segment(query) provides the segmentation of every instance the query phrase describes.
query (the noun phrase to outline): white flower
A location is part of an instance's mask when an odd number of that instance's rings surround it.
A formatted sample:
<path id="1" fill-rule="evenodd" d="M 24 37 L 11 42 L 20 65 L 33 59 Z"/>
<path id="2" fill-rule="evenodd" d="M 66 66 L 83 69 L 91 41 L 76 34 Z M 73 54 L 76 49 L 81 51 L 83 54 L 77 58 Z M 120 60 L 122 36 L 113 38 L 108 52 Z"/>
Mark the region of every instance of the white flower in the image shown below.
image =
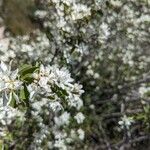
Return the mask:
<path id="1" fill-rule="evenodd" d="M 76 114 L 77 115 L 73 117 L 76 119 L 76 120 L 78 124 L 84 123 L 83 122 L 85 118 L 85 115 L 84 117 L 83 113 L 80 112 Z"/>
<path id="2" fill-rule="evenodd" d="M 52 82 L 53 78 L 54 80 L 54 75 L 50 73 L 50 67 L 49 66 L 47 67 L 43 67 L 45 66 L 41 65 L 39 71 L 39 72 L 33 74 L 34 80 L 35 78 L 35 84 L 37 82 L 38 83 L 40 87 L 44 88 L 47 92 L 51 92 L 51 89 L 49 84 L 48 83 L 48 82 Z"/>
<path id="3" fill-rule="evenodd" d="M 64 132 L 59 131 L 55 130 L 53 132 L 55 139 L 59 140 L 57 139 L 63 139 L 67 137 L 67 134 Z"/>
<path id="4" fill-rule="evenodd" d="M 9 39 L 7 38 L 3 39 L 0 39 L 0 50 L 1 50 L 7 53 L 7 51 L 9 44 Z"/>
<path id="5" fill-rule="evenodd" d="M 8 106 L 4 106 L 6 107 L 1 107 L 0 110 L 0 123 L 4 124 L 2 125 L 7 125 L 11 123 L 12 121 L 16 119 L 16 117 L 19 117 L 22 121 L 24 118 L 24 114 L 16 109 L 13 108 Z"/>
<path id="6" fill-rule="evenodd" d="M 139 89 L 139 93 L 141 96 L 142 98 L 149 90 L 150 92 L 150 87 L 141 86 Z"/>
<path id="7" fill-rule="evenodd" d="M 55 81 L 57 85 L 64 89 L 65 89 L 66 86 L 71 86 L 71 83 L 75 80 L 72 79 L 70 74 L 68 70 L 65 68 L 58 69 L 58 68 L 54 66 L 53 65 L 52 70 L 55 76 Z"/>
<path id="8" fill-rule="evenodd" d="M 79 109 L 83 106 L 83 102 L 78 95 L 74 94 L 70 94 L 69 96 L 68 103 L 71 107 L 75 107 L 77 110 L 81 110 Z"/>
<path id="9" fill-rule="evenodd" d="M 103 43 L 106 39 L 107 40 L 110 34 L 108 25 L 107 24 L 103 22 L 100 26 L 99 32 L 99 36 L 98 39 L 101 40 L 99 41 Z"/>
<path id="10" fill-rule="evenodd" d="M 120 7 L 122 4 L 120 0 L 110 0 L 111 4 L 117 7 Z"/>
<path id="11" fill-rule="evenodd" d="M 57 101 L 55 102 L 51 102 L 50 105 L 51 109 L 55 112 L 55 111 L 59 111 L 63 109 L 62 105 L 58 102 Z"/>
<path id="12" fill-rule="evenodd" d="M 39 101 L 37 101 L 33 102 L 32 106 L 36 111 L 41 112 L 42 111 L 42 107 L 46 105 L 49 100 L 45 99 L 47 98 L 43 98 Z"/>
<path id="13" fill-rule="evenodd" d="M 54 119 L 55 123 L 59 126 L 66 125 L 64 124 L 68 125 L 69 124 L 70 114 L 71 113 L 65 112 L 61 115 L 62 116 L 56 117 Z"/>
<path id="14" fill-rule="evenodd" d="M 45 17 L 46 17 L 47 13 L 48 15 L 47 11 L 42 10 L 38 10 L 35 12 L 35 16 L 40 18 L 41 19 Z"/>
<path id="15" fill-rule="evenodd" d="M 17 103 L 19 103 L 19 99 L 16 93 L 16 90 L 19 90 L 22 84 L 22 82 L 16 78 L 18 78 L 18 69 L 14 71 L 11 71 L 11 67 L 9 64 L 9 68 L 4 62 L 1 62 L 0 67 L 0 92 L 2 93 L 3 97 L 4 105 L 8 105 L 12 99 L 13 96 L 14 98 L 15 99 Z"/>
<path id="16" fill-rule="evenodd" d="M 1 89 L 0 87 L 0 91 L 2 91 L 6 89 L 11 90 L 17 90 L 17 89 L 21 87 L 19 86 L 23 83 L 21 81 L 17 80 L 18 74 L 18 69 L 14 71 L 11 71 L 11 67 L 9 65 L 9 68 L 7 67 L 5 63 L 1 62 L 0 69 L 0 83 L 1 81 L 0 85 Z"/>
<path id="17" fill-rule="evenodd" d="M 133 118 L 129 117 L 128 118 L 125 114 L 118 123 L 121 127 L 122 128 L 124 128 L 124 125 L 128 130 L 129 128 L 134 121 Z"/>
<path id="18" fill-rule="evenodd" d="M 70 86 L 72 86 L 72 92 L 76 94 L 80 95 L 85 92 L 84 91 L 83 89 L 82 91 L 83 86 L 79 84 L 75 83 L 75 84 Z"/>
<path id="19" fill-rule="evenodd" d="M 66 147 L 64 139 L 57 139 L 59 140 L 55 140 L 54 147 L 59 148 L 61 150 L 67 150 L 67 147 Z"/>
<path id="20" fill-rule="evenodd" d="M 34 99 L 34 97 L 39 91 L 40 90 L 38 86 L 36 85 L 38 84 L 33 83 L 31 85 L 30 83 L 27 87 L 28 90 L 30 95 L 29 99 L 32 100 Z"/>
<path id="21" fill-rule="evenodd" d="M 82 19 L 83 17 L 91 15 L 91 8 L 89 8 L 85 5 L 81 4 L 76 4 L 74 3 L 73 7 L 72 5 L 72 10 L 73 10 L 71 14 L 72 19 L 75 20 Z"/>
<path id="22" fill-rule="evenodd" d="M 78 129 L 77 132 L 79 136 L 80 141 L 81 140 L 84 140 L 85 134 L 85 133 L 82 129 Z"/>
<path id="23" fill-rule="evenodd" d="M 74 139 L 76 138 L 76 133 L 74 129 L 71 129 L 70 135 L 71 133 L 71 138 Z"/>

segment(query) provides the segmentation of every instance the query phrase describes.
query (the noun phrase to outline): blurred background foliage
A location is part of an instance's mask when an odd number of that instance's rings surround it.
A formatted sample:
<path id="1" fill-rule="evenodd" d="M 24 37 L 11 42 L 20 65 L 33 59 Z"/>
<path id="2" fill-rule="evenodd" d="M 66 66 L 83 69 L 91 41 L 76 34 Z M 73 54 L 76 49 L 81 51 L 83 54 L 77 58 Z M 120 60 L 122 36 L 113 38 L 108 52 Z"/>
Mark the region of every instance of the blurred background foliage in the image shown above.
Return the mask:
<path id="1" fill-rule="evenodd" d="M 10 31 L 15 35 L 21 35 L 26 34 L 31 32 L 32 30 L 37 28 L 37 24 L 34 23 L 31 16 L 32 16 L 33 12 L 35 9 L 35 5 L 34 1 L 30 0 L 4 0 L 3 2 L 3 6 L 2 4 L 0 12 L 4 20 L 4 23 L 9 31 Z"/>

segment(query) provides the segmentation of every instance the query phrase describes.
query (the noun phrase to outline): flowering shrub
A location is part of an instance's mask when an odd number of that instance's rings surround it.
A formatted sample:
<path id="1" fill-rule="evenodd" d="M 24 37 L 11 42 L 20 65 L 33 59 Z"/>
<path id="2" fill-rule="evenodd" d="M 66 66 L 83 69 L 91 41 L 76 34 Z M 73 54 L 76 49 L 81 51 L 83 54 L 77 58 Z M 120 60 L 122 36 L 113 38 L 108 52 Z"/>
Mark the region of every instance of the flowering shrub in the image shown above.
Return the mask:
<path id="1" fill-rule="evenodd" d="M 1 116 L 0 114 L 1 120 L 0 122 L 2 126 L 1 131 L 1 141 L 4 147 L 9 148 L 13 147 L 17 149 L 22 147 L 34 149 L 45 148 L 52 148 L 67 149 L 66 146 L 72 144 L 79 139 L 84 140 L 84 132 L 79 124 L 82 124 L 85 118 L 81 111 L 81 107 L 84 106 L 80 96 L 83 93 L 82 86 L 74 82 L 70 75 L 69 71 L 65 68 L 61 68 L 61 69 L 57 66 L 48 66 L 44 67 L 42 64 L 34 66 L 26 65 L 23 66 L 19 69 L 12 71 L 11 65 L 7 66 L 4 62 L 1 62 L 0 69 L 1 101 Z M 18 145 L 14 144 L 17 142 L 21 143 Z M 72 130 L 68 131 L 69 126 Z M 22 136 L 19 139 L 18 136 Z"/>
<path id="2" fill-rule="evenodd" d="M 72 0 L 35 0 L 35 9 L 31 17 L 33 22 L 39 24 L 39 28 L 29 34 L 25 35 L 12 36 L 11 32 L 7 32 L 6 37 L 2 37 L 0 47 L 1 54 L 0 59 L 8 63 L 13 59 L 13 64 L 8 67 L 2 62 L 1 65 L 1 102 L 2 126 L 0 134 L 2 138 L 2 146 L 10 148 L 19 149 L 23 147 L 27 149 L 130 149 L 133 147 L 137 148 L 143 141 L 144 145 L 149 138 L 149 118 L 150 110 L 149 103 L 150 81 L 149 72 L 150 68 L 149 37 L 150 33 L 149 1 L 143 0 L 101 0 L 80 0 L 76 1 Z M 31 65 L 26 65 L 12 72 L 10 68 L 18 68 L 18 63 L 23 64 L 33 64 Z M 82 96 L 83 102 L 80 97 L 83 92 L 82 87 L 78 82 L 82 84 L 85 92 Z"/>

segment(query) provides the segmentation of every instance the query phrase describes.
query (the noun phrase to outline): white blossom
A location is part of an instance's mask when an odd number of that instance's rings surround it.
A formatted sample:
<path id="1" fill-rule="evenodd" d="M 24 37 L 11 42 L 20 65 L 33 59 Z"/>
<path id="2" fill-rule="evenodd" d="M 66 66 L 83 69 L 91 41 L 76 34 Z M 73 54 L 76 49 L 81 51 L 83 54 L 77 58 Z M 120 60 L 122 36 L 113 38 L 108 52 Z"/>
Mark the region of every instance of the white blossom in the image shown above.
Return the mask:
<path id="1" fill-rule="evenodd" d="M 56 124 L 56 125 L 61 126 L 66 124 L 67 126 L 69 124 L 70 114 L 71 113 L 65 112 L 61 115 L 62 116 L 56 117 L 55 116 L 54 120 Z"/>
<path id="2" fill-rule="evenodd" d="M 78 124 L 84 123 L 83 122 L 85 118 L 86 117 L 82 114 L 84 113 L 78 112 L 80 113 L 77 113 L 74 117 L 76 120 Z"/>
<path id="3" fill-rule="evenodd" d="M 128 118 L 125 114 L 118 123 L 121 127 L 122 128 L 124 128 L 124 126 L 128 129 L 129 129 L 131 125 L 134 121 L 133 118 L 129 117 Z"/>
<path id="4" fill-rule="evenodd" d="M 18 78 L 18 69 L 14 71 L 11 71 L 11 66 L 7 66 L 4 62 L 1 62 L 0 67 L 0 92 L 2 93 L 3 97 L 4 106 L 5 105 L 9 105 L 10 101 L 11 102 L 13 96 L 14 98 L 15 99 L 17 103 L 19 103 L 19 99 L 17 94 L 15 92 L 20 89 L 20 88 L 22 84 L 22 82 L 16 78 Z"/>
<path id="5" fill-rule="evenodd" d="M 84 140 L 85 135 L 84 130 L 80 129 L 78 129 L 77 132 L 80 140 Z"/>

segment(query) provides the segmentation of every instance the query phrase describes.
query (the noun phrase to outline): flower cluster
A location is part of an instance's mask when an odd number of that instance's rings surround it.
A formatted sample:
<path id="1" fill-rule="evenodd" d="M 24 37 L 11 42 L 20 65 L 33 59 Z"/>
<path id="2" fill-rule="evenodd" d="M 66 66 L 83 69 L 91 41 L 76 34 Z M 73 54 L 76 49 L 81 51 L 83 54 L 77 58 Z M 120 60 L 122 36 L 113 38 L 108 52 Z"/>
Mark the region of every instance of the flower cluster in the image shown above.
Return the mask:
<path id="1" fill-rule="evenodd" d="M 0 82 L 1 88 L 1 105 L 0 107 L 1 111 L 1 123 L 4 127 L 4 138 L 6 138 L 8 134 L 13 134 L 13 131 L 9 130 L 8 132 L 6 129 L 6 125 L 15 126 L 14 128 L 17 128 L 13 122 L 19 121 L 23 127 L 19 133 L 26 131 L 31 126 L 35 128 L 34 133 L 30 133 L 26 136 L 30 136 L 30 134 L 33 134 L 31 140 L 33 142 L 26 147 L 35 149 L 42 148 L 44 140 L 48 141 L 44 145 L 44 147 L 49 148 L 53 148 L 57 147 L 61 149 L 67 149 L 65 145 L 73 144 L 76 139 L 84 139 L 84 131 L 80 128 L 80 124 L 83 123 L 85 117 L 80 111 L 83 103 L 80 97 L 83 92 L 82 87 L 73 81 L 69 72 L 66 68 L 61 68 L 60 70 L 58 66 L 43 66 L 45 65 L 33 66 L 25 65 L 19 70 L 12 71 L 10 65 L 8 66 L 2 61 L 0 66 L 1 72 Z M 74 124 L 72 128 L 77 136 L 74 137 L 71 136 L 71 131 L 69 132 L 65 129 L 73 124 Z M 82 133 L 78 134 L 79 131 L 82 130 Z M 75 109 L 72 113 L 71 109 Z M 32 119 L 29 124 L 30 117 Z M 55 136 L 54 140 L 52 137 Z M 59 135 L 55 133 L 59 133 Z"/>
<path id="2" fill-rule="evenodd" d="M 18 66 L 18 63 L 30 63 L 41 62 L 47 66 L 38 63 L 35 67 L 27 66 L 19 71 L 17 70 L 12 72 L 4 63 L 1 63 L 0 72 L 0 83 L 2 102 L 4 106 L 14 106 L 13 102 L 22 110 L 20 103 L 24 105 L 28 108 L 25 112 L 29 118 L 25 120 L 25 124 L 21 128 L 24 134 L 29 131 L 34 134 L 22 135 L 25 139 L 24 146 L 28 145 L 30 149 L 81 149 L 93 149 L 95 142 L 91 142 L 91 137 L 101 146 L 95 149 L 104 149 L 103 145 L 106 145 L 106 149 L 110 149 L 112 142 L 112 150 L 114 145 L 119 145 L 116 149 L 123 149 L 118 143 L 124 139 L 116 129 L 118 126 L 118 120 L 124 134 L 129 129 L 133 130 L 125 141 L 138 141 L 133 137 L 147 136 L 146 130 L 149 125 L 149 68 L 150 64 L 149 41 L 150 29 L 149 2 L 145 0 L 87 0 L 37 0 L 35 3 L 35 9 L 31 17 L 40 27 L 28 35 L 19 35 L 15 37 L 8 33 L 0 39 L 0 59 L 7 62 L 14 58 L 14 66 Z M 85 135 L 84 131 L 87 131 L 86 145 L 82 141 Z M 83 97 L 85 108 L 80 96 L 83 93 L 82 84 L 85 91 Z M 133 117 L 135 124 L 131 125 Z M 74 82 L 80 82 L 82 85 Z M 86 122 L 85 126 L 81 125 Z M 69 70 L 73 76 L 70 75 Z M 136 128 L 133 127 L 138 124 Z M 86 119 L 84 113 L 86 113 Z"/>

